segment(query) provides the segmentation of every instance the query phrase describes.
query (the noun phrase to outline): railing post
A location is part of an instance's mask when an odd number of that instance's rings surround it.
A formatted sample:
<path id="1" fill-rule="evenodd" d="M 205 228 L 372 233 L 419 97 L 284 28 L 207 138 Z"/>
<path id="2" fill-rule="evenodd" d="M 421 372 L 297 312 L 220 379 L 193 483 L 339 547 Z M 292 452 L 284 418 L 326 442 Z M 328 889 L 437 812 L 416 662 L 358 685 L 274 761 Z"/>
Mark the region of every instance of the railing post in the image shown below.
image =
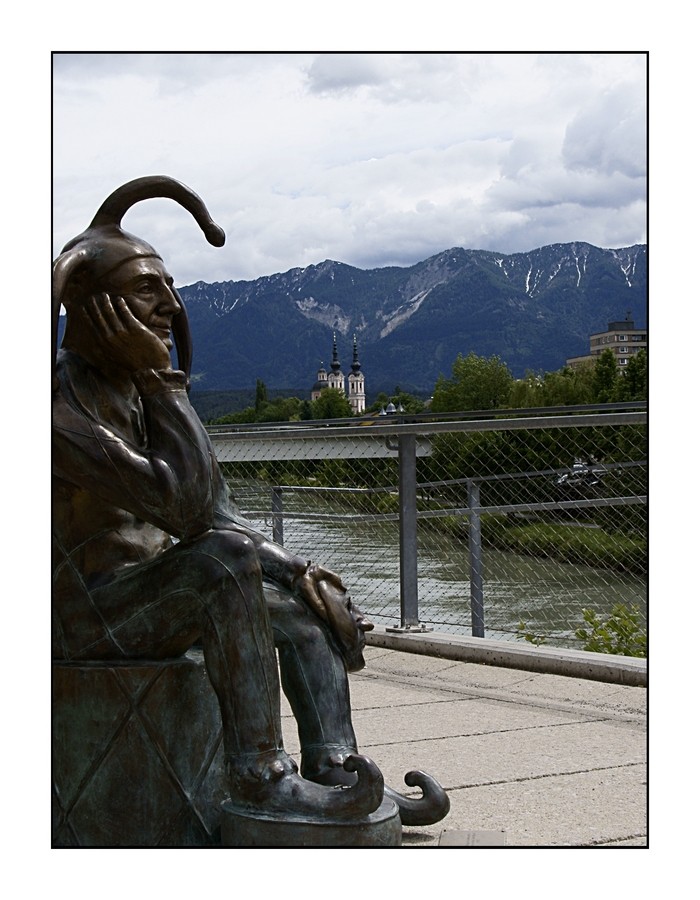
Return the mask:
<path id="1" fill-rule="evenodd" d="M 433 629 L 421 624 L 419 620 L 418 601 L 417 534 L 417 490 L 416 467 L 416 434 L 401 434 L 398 440 L 399 464 L 399 498 L 400 506 L 399 519 L 400 541 L 400 588 L 401 628 L 388 627 L 386 631 L 429 631 Z"/>
<path id="2" fill-rule="evenodd" d="M 278 544 L 284 546 L 284 540 L 283 511 L 282 486 L 273 486 L 271 490 L 272 528 L 272 533 L 273 541 Z"/>
<path id="3" fill-rule="evenodd" d="M 479 484 L 470 478 L 467 483 L 468 493 L 469 521 L 470 580 L 470 588 L 472 627 L 472 636 L 484 638 L 483 568 L 480 511 L 480 491 Z"/>

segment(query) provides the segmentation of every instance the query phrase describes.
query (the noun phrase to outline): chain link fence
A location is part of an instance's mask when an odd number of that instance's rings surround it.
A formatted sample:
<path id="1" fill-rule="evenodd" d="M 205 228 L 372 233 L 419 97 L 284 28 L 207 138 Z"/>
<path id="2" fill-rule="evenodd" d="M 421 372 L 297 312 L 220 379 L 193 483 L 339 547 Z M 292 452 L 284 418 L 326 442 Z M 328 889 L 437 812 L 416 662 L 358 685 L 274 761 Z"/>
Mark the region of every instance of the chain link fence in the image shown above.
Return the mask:
<path id="1" fill-rule="evenodd" d="M 258 528 L 292 551 L 340 573 L 357 603 L 379 627 L 430 628 L 440 632 L 581 648 L 585 609 L 603 622 L 622 608 L 639 616 L 639 631 L 647 631 L 647 461 L 646 411 L 621 404 L 598 409 L 512 411 L 448 422 L 369 419 L 278 426 L 208 429 L 240 510 Z"/>

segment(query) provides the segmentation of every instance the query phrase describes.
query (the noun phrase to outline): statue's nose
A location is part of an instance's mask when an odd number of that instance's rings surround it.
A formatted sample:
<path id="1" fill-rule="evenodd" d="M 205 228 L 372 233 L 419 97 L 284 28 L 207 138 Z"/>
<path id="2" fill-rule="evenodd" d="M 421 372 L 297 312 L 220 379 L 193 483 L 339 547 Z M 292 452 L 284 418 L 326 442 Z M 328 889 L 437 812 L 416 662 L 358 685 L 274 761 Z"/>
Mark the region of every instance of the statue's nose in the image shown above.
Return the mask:
<path id="1" fill-rule="evenodd" d="M 180 313 L 181 309 L 180 304 L 171 289 L 168 288 L 164 296 L 163 302 L 161 305 L 161 312 L 173 315 Z"/>

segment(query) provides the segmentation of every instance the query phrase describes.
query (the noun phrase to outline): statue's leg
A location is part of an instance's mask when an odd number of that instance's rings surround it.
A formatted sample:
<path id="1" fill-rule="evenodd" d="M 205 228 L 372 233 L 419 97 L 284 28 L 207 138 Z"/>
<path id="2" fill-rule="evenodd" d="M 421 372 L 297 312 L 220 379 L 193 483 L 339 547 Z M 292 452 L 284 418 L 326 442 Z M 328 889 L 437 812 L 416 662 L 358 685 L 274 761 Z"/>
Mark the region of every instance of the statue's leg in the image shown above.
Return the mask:
<path id="1" fill-rule="evenodd" d="M 142 566 L 135 567 L 106 585 L 91 591 L 92 599 L 109 628 L 109 634 L 120 655 L 129 658 L 165 658 L 183 654 L 197 639 L 201 640 L 208 673 L 220 703 L 227 754 L 243 754 L 251 752 L 276 752 L 282 745 L 279 717 L 279 687 L 268 615 L 263 602 L 259 561 L 252 542 L 243 535 L 227 532 L 210 532 L 195 541 L 179 544 Z"/>
<path id="2" fill-rule="evenodd" d="M 351 720 L 351 707 L 346 667 L 327 629 L 303 603 L 278 589 L 265 588 L 275 642 L 279 654 L 282 685 L 296 719 L 302 752 L 301 769 L 303 777 L 320 784 L 333 785 L 354 785 L 357 777 L 342 767 L 346 758 L 357 753 L 357 743 Z M 403 824 L 426 825 L 442 820 L 449 809 L 449 797 L 436 780 L 422 771 L 410 771 L 405 779 L 407 785 L 421 787 L 422 795 L 419 799 L 406 797 L 385 786 L 385 794 L 398 804 Z"/>
<path id="3" fill-rule="evenodd" d="M 357 753 L 357 742 L 351 719 L 351 705 L 346 667 L 326 627 L 302 602 L 281 591 L 265 588 L 275 642 L 279 655 L 282 686 L 296 719 L 302 753 L 301 770 L 303 776 L 319 783 L 338 784 L 353 784 L 357 778 L 342 768 L 347 756 Z"/>
<path id="4" fill-rule="evenodd" d="M 221 706 L 227 768 L 233 801 L 247 808 L 304 815 L 325 815 L 352 818 L 376 810 L 384 793 L 381 775 L 371 761 L 359 761 L 357 790 L 338 792 L 303 779 L 282 746 L 277 670 L 272 632 L 263 594 L 260 564 L 253 543 L 243 535 L 228 531 L 212 531 L 193 541 L 180 543 L 151 562 L 135 567 L 108 584 L 91 590 L 91 598 L 104 622 L 117 653 L 124 658 L 165 658 L 182 654 L 200 637 L 209 676 Z"/>

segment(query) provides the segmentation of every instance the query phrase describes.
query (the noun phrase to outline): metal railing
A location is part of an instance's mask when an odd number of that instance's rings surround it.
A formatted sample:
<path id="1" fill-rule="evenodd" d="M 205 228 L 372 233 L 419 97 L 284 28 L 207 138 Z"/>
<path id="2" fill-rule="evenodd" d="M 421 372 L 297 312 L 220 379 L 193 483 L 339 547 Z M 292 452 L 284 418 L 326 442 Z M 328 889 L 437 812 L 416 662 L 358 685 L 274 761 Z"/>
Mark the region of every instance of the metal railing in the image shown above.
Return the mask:
<path id="1" fill-rule="evenodd" d="M 292 550 L 337 569 L 376 623 L 404 631 L 432 629 L 510 640 L 530 631 L 539 639 L 565 646 L 577 646 L 575 632 L 584 608 L 594 608 L 604 616 L 615 603 L 632 604 L 646 617 L 646 408 L 642 403 L 551 410 L 515 410 L 464 414 L 460 421 L 421 417 L 420 421 L 373 419 L 369 425 L 354 420 L 210 430 L 215 450 L 227 473 L 244 514 Z M 594 462 L 573 462 L 578 455 Z"/>

